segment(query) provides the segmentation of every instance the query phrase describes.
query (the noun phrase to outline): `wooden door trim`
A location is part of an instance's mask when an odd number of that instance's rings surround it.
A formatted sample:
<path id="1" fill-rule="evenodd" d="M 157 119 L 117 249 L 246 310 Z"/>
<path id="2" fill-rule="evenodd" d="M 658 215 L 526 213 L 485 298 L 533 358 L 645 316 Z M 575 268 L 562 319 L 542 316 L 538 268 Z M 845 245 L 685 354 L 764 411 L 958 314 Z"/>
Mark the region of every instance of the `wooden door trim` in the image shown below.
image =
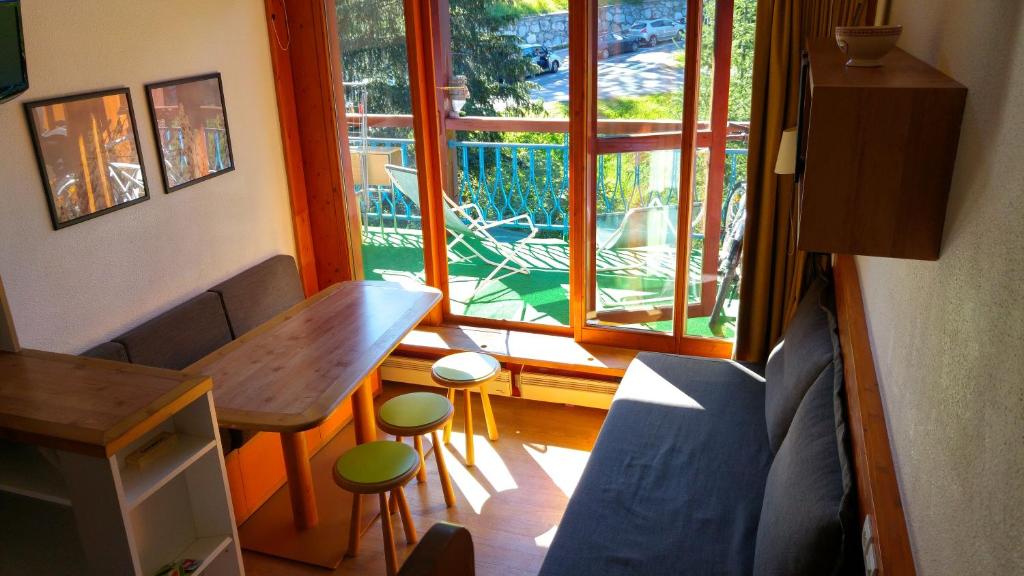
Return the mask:
<path id="1" fill-rule="evenodd" d="M 271 62 L 274 75 L 274 81 L 286 174 L 288 183 L 297 261 L 306 297 L 318 292 L 315 248 L 312 237 L 309 208 L 303 163 L 303 154 L 298 126 L 298 121 L 292 65 L 289 56 L 291 38 L 284 0 L 264 0 L 268 28 Z"/>
<path id="2" fill-rule="evenodd" d="M 697 146 L 697 111 L 699 91 L 699 74 L 686 73 L 684 77 L 682 122 L 683 128 L 680 149 L 680 167 L 679 200 L 677 230 L 686 232 L 677 235 L 675 311 L 673 333 L 676 339 L 677 349 L 683 349 L 687 317 L 687 287 L 689 283 L 689 256 L 691 248 L 690 224 L 694 185 L 694 169 Z M 684 70 L 689 71 L 699 70 L 703 13 L 701 0 L 687 0 L 686 39 L 688 45 L 685 54 Z M 677 281 L 682 270 L 684 282 Z M 695 41 L 697 49 L 692 49 Z"/>

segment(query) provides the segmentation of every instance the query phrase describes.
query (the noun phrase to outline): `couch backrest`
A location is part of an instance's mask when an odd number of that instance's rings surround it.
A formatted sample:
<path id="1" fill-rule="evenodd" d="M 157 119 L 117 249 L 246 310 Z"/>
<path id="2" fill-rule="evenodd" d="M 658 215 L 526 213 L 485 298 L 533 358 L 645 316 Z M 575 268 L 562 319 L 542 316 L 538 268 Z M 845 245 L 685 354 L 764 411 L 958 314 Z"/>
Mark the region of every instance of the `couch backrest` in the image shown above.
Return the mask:
<path id="1" fill-rule="evenodd" d="M 772 353 L 765 368 L 766 385 L 765 414 L 769 443 L 773 452 L 778 452 L 801 401 L 812 384 L 838 353 L 834 350 L 832 336 L 834 325 L 830 305 L 830 284 L 823 279 L 818 279 L 804 296 L 780 343 Z"/>
<path id="2" fill-rule="evenodd" d="M 160 315 L 114 339 L 126 348 L 129 360 L 133 363 L 168 369 L 181 370 L 231 341 L 231 331 L 219 296 L 211 292 L 206 292 Z"/>
<path id="3" fill-rule="evenodd" d="M 222 300 L 233 336 L 237 338 L 304 299 L 304 293 L 294 258 L 287 255 L 278 255 L 252 267 L 224 282 L 213 287 L 210 291 L 218 294 Z"/>
<path id="4" fill-rule="evenodd" d="M 766 370 L 766 419 L 770 441 L 776 453 L 768 474 L 757 535 L 754 568 L 754 575 L 783 574 L 798 576 L 823 574 L 848 575 L 864 574 L 856 511 L 856 490 L 846 415 L 846 396 L 841 349 L 837 332 L 832 283 L 820 279 L 806 295 L 786 332 L 781 348 L 775 351 Z"/>
<path id="5" fill-rule="evenodd" d="M 121 344 L 117 342 L 104 342 L 82 353 L 81 356 L 89 357 L 108 360 L 124 362 L 129 362 L 129 359 L 126 348 Z"/>

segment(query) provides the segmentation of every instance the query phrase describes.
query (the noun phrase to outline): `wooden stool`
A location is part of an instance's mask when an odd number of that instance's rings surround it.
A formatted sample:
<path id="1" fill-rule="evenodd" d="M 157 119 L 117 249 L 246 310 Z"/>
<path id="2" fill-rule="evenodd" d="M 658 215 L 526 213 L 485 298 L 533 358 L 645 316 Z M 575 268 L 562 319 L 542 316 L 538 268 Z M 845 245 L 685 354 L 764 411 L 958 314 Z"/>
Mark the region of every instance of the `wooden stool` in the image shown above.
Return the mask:
<path id="1" fill-rule="evenodd" d="M 471 389 L 478 388 L 480 395 L 489 439 L 494 442 L 499 438 L 486 386 L 492 380 L 500 373 L 500 363 L 491 356 L 473 352 L 465 352 L 447 356 L 434 363 L 432 367 L 432 378 L 435 383 L 448 388 L 448 400 L 454 404 L 457 390 L 463 389 L 466 444 L 466 464 L 473 467 L 475 463 L 473 440 L 471 396 Z M 445 426 L 444 439 L 445 444 L 450 443 L 452 424 L 450 419 Z"/>
<path id="2" fill-rule="evenodd" d="M 347 556 L 357 556 L 360 537 L 361 494 L 379 494 L 379 499 L 387 569 L 387 575 L 392 576 L 397 573 L 397 556 L 394 541 L 393 530 L 387 498 L 388 491 L 397 500 L 407 542 L 413 545 L 417 537 L 403 487 L 417 472 L 420 467 L 420 459 L 414 449 L 402 443 L 390 441 L 375 441 L 355 446 L 340 456 L 334 465 L 333 476 L 337 485 L 354 494 Z"/>
<path id="3" fill-rule="evenodd" d="M 446 507 L 454 507 L 455 503 L 454 492 L 436 431 L 452 418 L 454 411 L 452 403 L 442 395 L 430 392 L 416 392 L 398 396 L 387 401 L 380 408 L 377 423 L 378 427 L 388 433 L 395 435 L 399 442 L 405 437 L 413 437 L 416 451 L 420 460 L 420 467 L 417 475 L 419 482 L 426 482 L 426 475 L 422 436 L 430 432 L 432 438 L 435 458 L 440 478 Z"/>

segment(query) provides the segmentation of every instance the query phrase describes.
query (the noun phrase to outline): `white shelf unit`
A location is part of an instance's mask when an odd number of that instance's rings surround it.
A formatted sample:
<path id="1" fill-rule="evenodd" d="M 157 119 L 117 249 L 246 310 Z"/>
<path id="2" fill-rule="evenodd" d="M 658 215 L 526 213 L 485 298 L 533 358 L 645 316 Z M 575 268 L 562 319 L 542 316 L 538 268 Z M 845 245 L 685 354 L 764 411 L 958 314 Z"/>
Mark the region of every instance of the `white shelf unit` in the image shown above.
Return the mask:
<path id="1" fill-rule="evenodd" d="M 123 502 L 136 568 L 143 575 L 152 575 L 167 563 L 189 559 L 199 562 L 200 568 L 192 574 L 208 573 L 217 576 L 235 576 L 243 573 L 237 535 L 216 424 L 209 394 L 205 394 L 116 454 L 112 460 L 119 473 L 124 497 Z M 177 434 L 175 445 L 156 460 L 139 469 L 127 464 L 127 457 L 163 431 Z M 231 562 L 216 562 L 225 551 L 230 552 Z"/>
<path id="2" fill-rule="evenodd" d="M 66 573 L 63 565 L 39 566 L 48 559 L 40 550 L 56 547 L 84 550 L 84 562 L 72 573 L 154 575 L 165 564 L 190 558 L 200 563 L 193 575 L 242 576 L 244 572 L 211 395 L 206 392 L 108 458 L 104 458 L 10 442 L 0 442 L 0 491 L 16 494 L 21 511 L 35 506 L 42 513 L 55 504 L 70 506 L 72 524 L 66 531 L 34 537 L 14 551 L 0 546 L 0 560 L 14 566 L 34 566 L 36 573 Z M 163 431 L 177 435 L 174 446 L 141 468 L 126 464 L 127 457 Z M 0 520 L 11 526 L 22 520 L 0 514 Z"/>

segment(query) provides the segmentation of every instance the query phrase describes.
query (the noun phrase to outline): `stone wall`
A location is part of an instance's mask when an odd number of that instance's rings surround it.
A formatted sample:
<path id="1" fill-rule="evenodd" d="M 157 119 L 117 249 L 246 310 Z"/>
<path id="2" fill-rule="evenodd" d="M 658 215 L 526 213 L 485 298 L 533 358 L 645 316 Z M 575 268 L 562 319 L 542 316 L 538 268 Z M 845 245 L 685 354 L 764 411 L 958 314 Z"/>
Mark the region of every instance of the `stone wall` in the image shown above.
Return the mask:
<path id="1" fill-rule="evenodd" d="M 617 32 L 629 27 L 635 20 L 660 18 L 679 19 L 683 17 L 686 6 L 678 0 L 647 0 L 641 3 L 605 6 L 600 9 L 599 24 L 602 32 L 609 31 Z M 541 15 L 525 17 L 521 19 L 506 32 L 516 35 L 531 44 L 543 44 L 549 47 L 565 47 L 568 43 L 568 13 L 563 11 Z"/>

